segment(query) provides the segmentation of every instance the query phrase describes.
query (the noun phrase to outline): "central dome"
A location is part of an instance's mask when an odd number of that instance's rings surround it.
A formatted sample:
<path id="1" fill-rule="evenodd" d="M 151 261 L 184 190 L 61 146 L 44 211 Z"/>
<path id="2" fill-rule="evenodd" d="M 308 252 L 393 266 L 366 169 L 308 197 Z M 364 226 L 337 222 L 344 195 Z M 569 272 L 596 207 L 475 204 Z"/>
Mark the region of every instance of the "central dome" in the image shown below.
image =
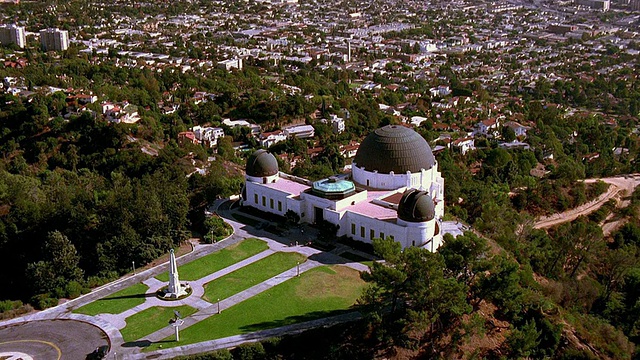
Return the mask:
<path id="1" fill-rule="evenodd" d="M 418 172 L 422 169 L 429 170 L 435 165 L 435 159 L 431 149 L 426 140 L 419 134 L 413 130 L 402 126 L 394 125 L 388 125 L 376 130 L 365 138 L 358 150 L 354 160 L 356 166 L 370 172 L 387 173 L 393 172 L 397 174 L 405 173 L 408 171 L 413 173 Z"/>

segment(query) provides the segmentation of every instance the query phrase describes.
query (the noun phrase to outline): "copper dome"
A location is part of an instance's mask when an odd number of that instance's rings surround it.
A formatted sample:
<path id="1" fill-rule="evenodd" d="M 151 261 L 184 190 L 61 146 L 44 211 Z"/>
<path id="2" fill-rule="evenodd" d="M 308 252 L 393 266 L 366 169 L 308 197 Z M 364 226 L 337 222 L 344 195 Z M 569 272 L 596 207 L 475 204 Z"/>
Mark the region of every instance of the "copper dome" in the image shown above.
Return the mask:
<path id="1" fill-rule="evenodd" d="M 425 139 L 419 134 L 413 130 L 399 125 L 388 125 L 376 130 L 365 138 L 361 144 L 354 159 L 355 166 L 371 172 L 376 171 L 380 173 L 388 173 L 393 172 L 397 174 L 405 173 L 408 171 L 413 173 L 418 172 L 422 169 L 429 170 L 435 165 L 435 158 L 429 145 Z"/>

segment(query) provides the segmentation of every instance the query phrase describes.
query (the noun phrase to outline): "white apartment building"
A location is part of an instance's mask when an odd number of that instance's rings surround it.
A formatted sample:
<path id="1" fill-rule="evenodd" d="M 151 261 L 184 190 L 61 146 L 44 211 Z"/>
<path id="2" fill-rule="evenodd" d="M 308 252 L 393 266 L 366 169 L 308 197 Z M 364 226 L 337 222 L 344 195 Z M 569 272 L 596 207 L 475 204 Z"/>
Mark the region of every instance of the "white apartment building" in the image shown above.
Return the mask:
<path id="1" fill-rule="evenodd" d="M 24 27 L 20 27 L 14 24 L 10 25 L 6 25 L 0 26 L 0 44 L 4 45 L 15 44 L 20 48 L 24 48 L 26 42 L 25 31 Z"/>
<path id="2" fill-rule="evenodd" d="M 68 49 L 69 44 L 69 40 L 68 31 L 55 28 L 49 28 L 40 30 L 40 36 L 42 48 L 46 51 L 63 51 Z"/>

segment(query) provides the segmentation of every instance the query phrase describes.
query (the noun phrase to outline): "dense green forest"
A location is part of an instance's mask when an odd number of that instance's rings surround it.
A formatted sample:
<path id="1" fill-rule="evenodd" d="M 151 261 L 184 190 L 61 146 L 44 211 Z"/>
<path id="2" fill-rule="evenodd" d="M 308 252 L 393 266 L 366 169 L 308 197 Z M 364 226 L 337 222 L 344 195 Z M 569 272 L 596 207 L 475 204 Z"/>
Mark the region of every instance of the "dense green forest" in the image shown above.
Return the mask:
<path id="1" fill-rule="evenodd" d="M 187 177 L 185 163 L 181 161 L 188 153 L 174 144 L 164 146 L 157 158 L 144 154 L 136 144 L 125 145 L 127 129 L 111 126 L 86 115 L 55 125 L 35 135 L 25 128 L 32 125 L 30 109 L 12 112 L 9 108 L 10 115 L 4 118 L 5 129 L 11 129 L 14 119 L 22 119 L 17 128 L 6 136 L 21 141 L 12 152 L 4 152 L 4 161 L 0 167 L 0 247 L 5 254 L 10 254 L 1 266 L 14 293 L 4 295 L 27 300 L 37 294 L 40 298 L 31 301 L 38 307 L 47 306 L 46 298 L 76 296 L 87 288 L 115 278 L 131 267 L 132 262 L 144 265 L 190 237 L 193 229 L 203 226 L 203 207 L 218 195 L 237 193 L 241 181 L 228 176 L 223 166 L 213 167 L 208 175 Z"/>

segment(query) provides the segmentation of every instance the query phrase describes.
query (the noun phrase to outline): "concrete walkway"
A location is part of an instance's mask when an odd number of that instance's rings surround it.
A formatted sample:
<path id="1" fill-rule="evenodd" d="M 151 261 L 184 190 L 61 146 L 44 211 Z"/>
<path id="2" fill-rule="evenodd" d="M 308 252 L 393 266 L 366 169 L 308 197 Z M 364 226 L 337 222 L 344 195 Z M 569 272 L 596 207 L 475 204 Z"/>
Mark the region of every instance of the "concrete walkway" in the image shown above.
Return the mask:
<path id="1" fill-rule="evenodd" d="M 295 252 L 306 256 L 308 260 L 298 266 L 300 274 L 321 265 L 343 264 L 359 271 L 368 271 L 368 266 L 349 261 L 337 255 L 347 251 L 364 257 L 368 255 L 340 244 L 331 252 L 324 252 L 308 246 L 299 245 L 317 237 L 317 230 L 304 225 L 290 231 L 283 237 L 234 221 L 231 209 L 220 213 L 235 231 L 232 235 L 219 243 L 207 245 L 196 245 L 191 253 L 179 257 L 176 262 L 181 265 L 212 253 L 251 237 L 265 241 L 269 248 L 262 252 L 197 280 L 188 282 L 193 291 L 190 297 L 176 301 L 164 301 L 155 297 L 155 292 L 167 284 L 154 277 L 168 271 L 168 262 L 102 286 L 85 295 L 40 312 L 23 317 L 0 322 L 0 326 L 28 321 L 46 319 L 73 319 L 87 322 L 99 327 L 107 333 L 111 344 L 111 354 L 117 353 L 122 358 L 167 358 L 184 354 L 190 354 L 232 346 L 249 341 L 258 341 L 266 338 L 345 321 L 359 315 L 350 314 L 303 323 L 212 341 L 141 354 L 140 348 L 129 343 L 126 347 L 120 331 L 126 326 L 126 318 L 155 306 L 172 307 L 187 305 L 197 309 L 197 312 L 185 318 L 182 330 L 284 282 L 298 275 L 298 267 L 290 269 L 248 289 L 213 304 L 203 299 L 205 285 L 210 282 L 277 252 Z M 90 316 L 72 313 L 73 310 L 137 283 L 143 283 L 149 287 L 145 302 L 118 314 L 100 314 L 96 316 Z M 174 327 L 168 326 L 144 337 L 142 343 L 160 341 L 174 334 Z M 244 213 L 242 215 L 262 222 L 266 221 Z M 219 203 L 214 205 L 214 209 L 218 208 Z"/>
<path id="2" fill-rule="evenodd" d="M 307 330 L 315 328 L 332 326 L 338 324 L 357 320 L 361 318 L 361 313 L 355 311 L 331 317 L 274 328 L 241 335 L 237 335 L 224 338 L 186 345 L 168 349 L 159 350 L 147 353 L 132 354 L 129 359 L 144 359 L 148 358 L 159 359 L 171 359 L 177 356 L 198 354 L 207 351 L 212 351 L 221 349 L 234 347 L 244 343 L 262 341 L 270 338 L 301 333 Z"/>
<path id="3" fill-rule="evenodd" d="M 297 276 L 297 268 L 293 268 L 271 278 L 246 290 L 236 294 L 226 299 L 221 300 L 218 304 L 213 305 L 185 318 L 181 329 L 185 329 L 192 325 L 204 320 L 265 291 L 286 281 Z M 174 330 L 172 326 L 168 326 L 147 336 L 143 339 L 153 342 L 158 342 L 174 334 Z M 300 274 L 311 269 L 323 265 L 315 261 L 306 261 L 300 265 Z"/>

